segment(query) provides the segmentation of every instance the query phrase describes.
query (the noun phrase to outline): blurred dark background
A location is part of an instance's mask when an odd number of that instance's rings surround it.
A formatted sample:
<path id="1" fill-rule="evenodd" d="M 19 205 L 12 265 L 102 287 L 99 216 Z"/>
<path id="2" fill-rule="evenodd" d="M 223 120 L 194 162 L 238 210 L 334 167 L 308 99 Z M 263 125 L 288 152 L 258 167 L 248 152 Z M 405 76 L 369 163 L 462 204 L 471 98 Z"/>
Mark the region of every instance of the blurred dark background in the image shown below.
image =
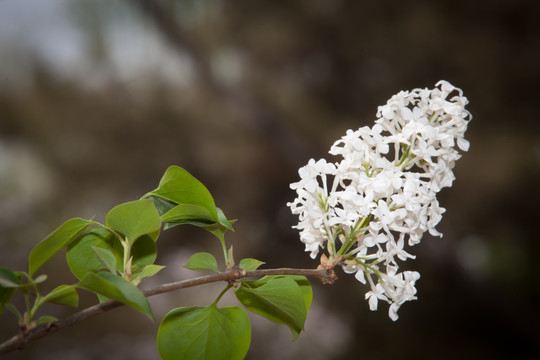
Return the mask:
<path id="1" fill-rule="evenodd" d="M 540 290 L 538 211 L 540 176 L 540 130 L 538 113 L 540 90 L 540 1 L 334 1 L 330 0 L 278 1 L 79 1 L 1 0 L 0 5 L 0 267 L 26 271 L 29 249 L 65 220 L 77 216 L 103 221 L 107 210 L 122 202 L 132 200 L 155 188 L 167 165 L 181 165 L 206 184 L 229 218 L 239 219 L 227 241 L 234 245 L 236 258 L 253 257 L 267 262 L 267 267 L 316 267 L 291 227 L 296 221 L 284 204 L 295 197 L 288 184 L 298 179 L 297 170 L 311 158 L 325 157 L 330 145 L 348 129 L 373 124 L 377 107 L 398 91 L 433 86 L 442 78 L 463 89 L 473 116 L 467 135 L 472 147 L 457 164 L 455 186 L 440 193 L 440 204 L 448 210 L 438 228 L 445 235 L 442 239 L 425 236 L 422 243 L 410 251 L 418 256 L 403 267 L 420 272 L 418 300 L 402 306 L 398 322 L 390 321 L 384 303 L 377 312 L 370 312 L 363 295 L 368 289 L 344 273 L 332 287 L 314 283 L 314 302 L 303 334 L 294 343 L 287 328 L 252 316 L 253 337 L 248 359 L 336 359 L 379 358 L 408 359 L 537 358 L 540 354 L 539 310 Z M 210 304 L 223 286 L 219 284 L 150 298 L 156 319 L 155 325 L 131 309 L 117 309 L 27 345 L 26 350 L 9 355 L 8 359 L 158 359 L 154 338 L 162 316 L 175 306 Z M 196 275 L 182 267 L 195 251 L 219 252 L 217 240 L 201 230 L 181 227 L 161 233 L 157 263 L 168 266 L 157 278 L 142 284 L 146 287 Z M 42 269 L 50 276 L 45 288 L 74 281 L 61 254 Z M 10 312 L 0 315 L 0 341 L 17 332 L 16 320 Z M 51 306 L 44 309 L 61 318 L 75 310 Z M 80 307 L 92 305 L 96 299 L 83 293 Z M 234 304 L 230 296 L 221 303 Z"/>

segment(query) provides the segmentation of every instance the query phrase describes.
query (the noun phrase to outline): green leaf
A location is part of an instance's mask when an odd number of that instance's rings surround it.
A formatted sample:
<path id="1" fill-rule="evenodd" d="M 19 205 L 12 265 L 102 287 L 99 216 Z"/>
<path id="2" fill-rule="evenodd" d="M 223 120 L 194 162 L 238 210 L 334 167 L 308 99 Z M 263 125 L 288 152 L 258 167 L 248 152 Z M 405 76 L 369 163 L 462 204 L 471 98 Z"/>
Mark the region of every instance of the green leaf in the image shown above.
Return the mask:
<path id="1" fill-rule="evenodd" d="M 6 298 L 11 297 L 12 293 L 18 289 L 26 293 L 29 289 L 47 279 L 47 275 L 43 274 L 39 276 L 35 279 L 32 279 L 28 273 L 22 272 L 13 272 L 7 269 L 0 269 L 0 304 L 2 303 L 1 299 L 4 297 Z M 24 277 L 25 281 L 21 282 Z M 6 302 L 10 300 L 8 299 Z M 14 291 L 9 290 L 10 289 Z"/>
<path id="2" fill-rule="evenodd" d="M 42 274 L 40 275 L 34 279 L 32 279 L 31 283 L 35 285 L 43 282 L 47 279 L 47 275 L 46 274 Z"/>
<path id="3" fill-rule="evenodd" d="M 87 272 L 96 272 L 105 268 L 92 248 L 98 248 L 106 250 L 113 254 L 116 260 L 116 271 L 122 271 L 123 253 L 123 247 L 115 236 L 105 228 L 96 229 L 84 234 L 70 244 L 67 249 L 66 258 L 69 266 L 72 272 L 78 279 L 82 279 Z M 132 266 L 133 276 L 138 270 L 142 270 L 145 266 L 153 263 L 156 259 L 157 249 L 155 243 L 150 237 L 145 235 L 139 238 L 130 251 L 133 258 Z"/>
<path id="4" fill-rule="evenodd" d="M 210 270 L 215 272 L 219 272 L 216 259 L 212 254 L 205 252 L 200 252 L 192 255 L 185 266 L 185 268 L 196 271 L 203 271 Z"/>
<path id="5" fill-rule="evenodd" d="M 122 270 L 121 267 L 123 256 L 123 249 L 116 237 L 109 230 L 102 228 L 98 228 L 84 234 L 70 244 L 67 249 L 66 258 L 71 271 L 80 281 L 88 272 L 96 272 L 105 268 L 92 248 L 99 248 L 108 250 L 115 256 L 117 264 L 117 270 Z"/>
<path id="6" fill-rule="evenodd" d="M 176 166 L 172 166 L 168 168 L 160 181 L 158 188 L 153 191 L 146 194 L 143 198 L 151 198 L 154 202 L 157 209 L 164 223 L 164 229 L 168 229 L 181 224 L 189 224 L 201 227 L 211 232 L 223 242 L 224 233 L 228 230 L 234 231 L 231 222 L 228 221 L 222 210 L 216 207 L 213 199 L 207 188 L 198 180 L 181 167 Z"/>
<path id="7" fill-rule="evenodd" d="M 56 303 L 54 304 L 65 305 L 74 307 L 78 307 L 78 293 L 73 285 L 61 285 L 54 289 L 45 296 L 40 299 L 40 305 L 45 302 Z"/>
<path id="8" fill-rule="evenodd" d="M 157 255 L 157 248 L 155 242 L 148 236 L 146 235 L 138 239 L 131 249 L 131 254 L 133 258 L 132 265 L 132 275 L 142 270 L 146 266 L 154 263 Z"/>
<path id="9" fill-rule="evenodd" d="M 33 279 L 28 273 L 22 272 L 12 272 L 7 269 L 0 269 L 0 305 L 3 297 L 7 298 L 9 294 L 13 295 L 9 290 L 1 290 L 4 289 L 12 289 L 14 290 L 19 289 L 26 293 L 29 289 L 47 280 L 48 276 L 46 274 L 42 274 Z M 26 281 L 22 283 L 20 282 L 23 277 Z"/>
<path id="10" fill-rule="evenodd" d="M 308 312 L 311 305 L 313 294 L 311 285 L 309 281 L 305 276 L 297 275 L 274 275 L 270 276 L 266 276 L 255 282 L 249 282 L 249 286 L 254 287 L 260 286 L 274 279 L 284 278 L 288 278 L 294 280 L 299 287 L 302 292 L 306 309 L 306 312 Z"/>
<path id="11" fill-rule="evenodd" d="M 19 280 L 15 273 L 10 270 L 6 269 L 0 268 L 0 314 L 2 313 L 6 305 L 11 299 L 16 289 L 20 284 Z"/>
<path id="12" fill-rule="evenodd" d="M 198 226 L 208 231 L 217 237 L 223 244 L 224 240 L 224 234 L 229 230 L 235 231 L 230 223 L 234 223 L 234 221 L 229 222 L 225 217 L 221 209 L 217 208 L 220 220 L 220 222 L 207 225 L 202 224 Z M 229 224 L 227 226 L 222 224 L 223 223 Z"/>
<path id="13" fill-rule="evenodd" d="M 208 189 L 198 180 L 183 168 L 176 166 L 170 166 L 166 171 L 160 181 L 158 188 L 144 196 L 149 196 L 153 195 L 158 196 L 176 204 L 188 204 L 197 205 L 207 209 L 213 218 L 217 220 L 217 213 L 214 201 Z"/>
<path id="14" fill-rule="evenodd" d="M 96 255 L 99 261 L 112 273 L 116 273 L 117 261 L 116 257 L 113 253 L 113 252 L 105 248 L 100 247 L 92 246 L 92 249 Z"/>
<path id="15" fill-rule="evenodd" d="M 148 196 L 148 194 L 144 196 L 146 196 L 151 199 L 153 200 L 155 206 L 158 211 L 159 215 L 162 216 L 176 206 L 178 205 L 174 203 L 158 196 Z"/>
<path id="16" fill-rule="evenodd" d="M 59 320 L 56 317 L 52 316 L 42 316 L 37 320 L 36 324 L 41 324 L 55 322 Z"/>
<path id="17" fill-rule="evenodd" d="M 231 222 L 227 219 L 222 210 L 223 209 L 217 208 L 218 219 L 218 223 L 224 227 L 229 230 L 234 231 L 234 229 Z"/>
<path id="18" fill-rule="evenodd" d="M 230 222 L 226 218 L 221 209 L 217 208 L 218 218 L 215 220 L 207 209 L 201 206 L 189 204 L 180 204 L 171 209 L 160 217 L 164 223 L 164 229 L 166 230 L 179 225 L 188 224 L 202 228 L 210 232 L 220 239 L 223 242 L 225 232 L 228 230 L 234 230 Z"/>
<path id="19" fill-rule="evenodd" d="M 240 268 L 248 271 L 255 270 L 265 263 L 265 262 L 250 258 L 244 258 L 246 259 L 242 259 L 239 263 Z"/>
<path id="20" fill-rule="evenodd" d="M 119 205 L 110 210 L 106 217 L 106 224 L 107 226 L 124 235 L 127 239 L 130 245 L 134 244 L 137 239 L 144 235 L 148 235 L 155 241 L 159 235 L 161 224 L 159 214 L 152 200 L 148 199 L 128 202 Z"/>
<path id="21" fill-rule="evenodd" d="M 20 322 L 23 321 L 23 316 L 19 311 L 13 304 L 9 303 L 7 303 L 6 305 L 5 303 L 5 308 L 9 310 L 11 312 L 17 317 Z"/>
<path id="22" fill-rule="evenodd" d="M 109 298 L 114 299 L 127 305 L 141 312 L 146 315 L 152 320 L 152 313 L 146 298 L 142 292 L 134 285 L 126 280 L 114 274 L 106 272 L 101 272 L 99 273 L 87 273 L 77 286 L 94 292 Z"/>
<path id="23" fill-rule="evenodd" d="M 218 308 L 214 306 L 206 307 L 185 307 L 174 309 L 167 314 L 160 325 L 157 337 L 157 346 L 162 359 L 167 360 L 187 359 L 194 360 L 239 360 L 244 358 L 249 348 L 251 339 L 251 329 L 248 315 L 242 308 L 234 307 Z"/>
<path id="24" fill-rule="evenodd" d="M 16 274 L 12 271 L 8 269 L 2 268 L 0 268 L 0 290 L 3 288 L 16 288 L 20 286 L 20 281 Z M 0 302 L 2 298 L 0 295 Z"/>
<path id="25" fill-rule="evenodd" d="M 70 241 L 78 235 L 92 223 L 91 221 L 79 218 L 72 218 L 64 223 L 33 248 L 29 256 L 29 274 L 31 276 L 47 261 L 54 255 L 69 244 Z"/>
<path id="26" fill-rule="evenodd" d="M 203 227 L 207 226 L 211 224 L 215 224 L 217 220 L 210 212 L 207 208 L 199 205 L 187 204 L 179 204 L 160 217 L 163 222 L 164 222 L 176 225 L 187 224 Z"/>
<path id="27" fill-rule="evenodd" d="M 231 246 L 227 252 L 227 259 L 226 268 L 227 270 L 232 269 L 232 268 L 235 264 L 235 262 L 233 252 L 233 247 L 231 244 Z"/>
<path id="28" fill-rule="evenodd" d="M 141 279 L 153 276 L 163 269 L 165 266 L 151 264 L 146 266 L 138 273 L 133 276 L 133 278 L 136 278 Z"/>
<path id="29" fill-rule="evenodd" d="M 295 275 L 288 275 L 290 276 L 285 276 L 292 279 L 297 283 L 297 284 L 300 288 L 304 297 L 305 304 L 306 308 L 306 314 L 309 310 L 312 302 L 313 294 L 311 285 L 309 281 L 305 276 Z M 280 276 L 275 276 L 278 277 Z"/>
<path id="30" fill-rule="evenodd" d="M 243 281 L 240 286 L 235 292 L 238 299 L 243 305 L 251 311 L 277 323 L 282 323 L 289 326 L 293 334 L 295 340 L 304 327 L 304 323 L 307 316 L 307 303 L 305 299 L 304 292 L 294 279 L 288 276 L 276 277 L 268 276 L 256 281 Z"/>

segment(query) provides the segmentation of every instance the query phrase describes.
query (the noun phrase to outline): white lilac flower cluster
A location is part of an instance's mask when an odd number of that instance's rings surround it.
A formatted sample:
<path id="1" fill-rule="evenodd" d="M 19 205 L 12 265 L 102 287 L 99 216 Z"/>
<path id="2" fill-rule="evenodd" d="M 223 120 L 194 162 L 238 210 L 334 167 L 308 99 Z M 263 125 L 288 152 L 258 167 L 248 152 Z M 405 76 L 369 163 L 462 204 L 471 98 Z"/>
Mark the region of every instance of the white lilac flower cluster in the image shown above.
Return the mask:
<path id="1" fill-rule="evenodd" d="M 325 245 L 328 255 L 321 256 L 321 262 L 341 264 L 347 273 L 353 273 L 360 282 L 369 283 L 371 290 L 366 293 L 370 309 L 376 311 L 379 299 L 390 303 L 389 316 L 394 321 L 398 319 L 397 311 L 404 302 L 416 299 L 415 283 L 421 275 L 415 271 L 399 272 L 398 259 L 402 261 L 415 257 L 405 250 L 405 242 L 410 246 L 418 244 L 426 231 L 435 236 L 443 236 L 435 228 L 441 219 L 445 209 L 439 206 L 436 195 L 442 188 L 451 186 L 454 178 L 452 170 L 456 161 L 461 156 L 455 147 L 467 152 L 470 144 L 463 137 L 472 116 L 464 107 L 469 102 L 460 89 L 445 81 L 439 81 L 433 90 L 420 89 L 399 92 L 377 110 L 377 119 L 373 127 L 363 127 L 355 131 L 350 130 L 330 148 L 329 154 L 341 156 L 341 161 L 335 163 L 311 159 L 306 166 L 299 169 L 300 181 L 290 185 L 296 191 L 297 197 L 289 206 L 293 214 L 299 214 L 299 223 L 293 227 L 300 230 L 300 238 L 313 259 Z"/>

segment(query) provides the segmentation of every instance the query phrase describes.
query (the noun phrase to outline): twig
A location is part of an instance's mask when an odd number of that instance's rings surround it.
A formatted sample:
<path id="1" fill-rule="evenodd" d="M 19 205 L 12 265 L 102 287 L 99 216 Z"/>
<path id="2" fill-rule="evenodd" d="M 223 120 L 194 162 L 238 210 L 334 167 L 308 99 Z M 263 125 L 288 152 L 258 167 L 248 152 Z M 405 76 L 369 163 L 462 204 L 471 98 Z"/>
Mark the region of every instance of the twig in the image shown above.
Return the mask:
<path id="1" fill-rule="evenodd" d="M 325 284 L 332 284 L 337 278 L 333 269 L 318 268 L 320 269 L 268 269 L 248 271 L 240 269 L 233 269 L 228 271 L 175 282 L 161 285 L 147 290 L 143 290 L 143 294 L 148 297 L 181 289 L 221 281 L 234 281 L 249 277 L 260 277 L 268 275 L 300 275 L 308 277 L 315 277 Z M 124 305 L 123 303 L 115 300 L 109 300 L 102 303 L 95 305 L 73 314 L 63 319 L 58 321 L 40 325 L 33 329 L 27 332 L 21 332 L 6 341 L 0 345 L 0 357 L 16 350 L 21 350 L 29 342 L 43 337 L 91 317 Z"/>

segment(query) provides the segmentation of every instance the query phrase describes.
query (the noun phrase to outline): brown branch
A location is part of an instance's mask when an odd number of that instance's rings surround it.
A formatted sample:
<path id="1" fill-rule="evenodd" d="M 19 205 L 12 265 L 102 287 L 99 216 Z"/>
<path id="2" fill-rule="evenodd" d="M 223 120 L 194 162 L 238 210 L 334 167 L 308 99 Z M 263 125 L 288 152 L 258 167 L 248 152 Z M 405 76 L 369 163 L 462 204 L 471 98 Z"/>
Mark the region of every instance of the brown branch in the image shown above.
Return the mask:
<path id="1" fill-rule="evenodd" d="M 317 278 L 325 284 L 332 284 L 337 278 L 333 269 L 323 268 L 316 269 L 269 269 L 248 271 L 240 269 L 235 269 L 215 274 L 198 277 L 161 285 L 147 290 L 143 290 L 143 294 L 148 297 L 181 289 L 221 281 L 234 281 L 249 277 L 260 277 L 268 275 L 299 275 Z M 40 325 L 29 331 L 17 334 L 0 345 L 0 357 L 16 350 L 21 350 L 29 342 L 44 337 L 61 329 L 75 324 L 88 318 L 105 312 L 124 305 L 123 303 L 115 300 L 109 300 L 102 303 L 95 305 L 73 314 L 63 319 L 58 321 Z"/>

